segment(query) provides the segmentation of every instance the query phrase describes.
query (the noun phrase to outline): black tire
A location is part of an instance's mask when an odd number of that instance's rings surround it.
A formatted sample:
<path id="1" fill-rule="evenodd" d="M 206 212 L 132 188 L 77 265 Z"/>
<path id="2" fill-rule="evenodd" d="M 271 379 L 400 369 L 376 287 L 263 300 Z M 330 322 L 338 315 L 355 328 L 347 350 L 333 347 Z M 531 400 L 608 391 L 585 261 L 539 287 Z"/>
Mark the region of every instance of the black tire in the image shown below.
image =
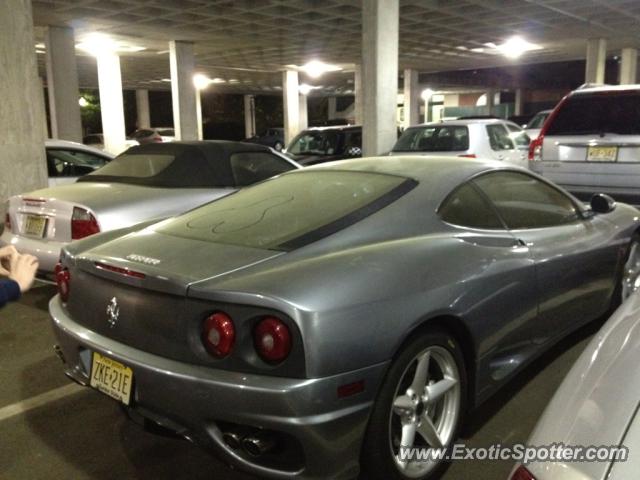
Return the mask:
<path id="1" fill-rule="evenodd" d="M 416 477 L 409 477 L 401 473 L 395 462 L 390 444 L 390 424 L 391 408 L 399 383 L 410 365 L 419 354 L 428 348 L 435 346 L 444 348 L 452 355 L 458 369 L 460 391 L 459 412 L 452 439 L 448 446 L 457 439 L 464 420 L 467 396 L 467 380 L 463 354 L 457 341 L 450 334 L 438 329 L 434 329 L 423 333 L 413 340 L 407 342 L 397 355 L 387 373 L 378 393 L 364 438 L 361 455 L 361 480 L 404 480 Z M 431 480 L 439 478 L 449 464 L 443 462 L 425 476 L 419 478 L 423 480 Z"/>

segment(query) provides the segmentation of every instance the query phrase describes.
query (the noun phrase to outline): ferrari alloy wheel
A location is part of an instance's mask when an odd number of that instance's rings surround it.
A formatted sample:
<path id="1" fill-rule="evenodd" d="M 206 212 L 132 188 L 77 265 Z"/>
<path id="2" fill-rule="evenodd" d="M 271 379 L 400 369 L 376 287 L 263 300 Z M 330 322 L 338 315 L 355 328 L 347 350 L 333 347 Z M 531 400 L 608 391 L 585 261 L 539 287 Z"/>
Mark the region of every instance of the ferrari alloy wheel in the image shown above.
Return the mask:
<path id="1" fill-rule="evenodd" d="M 623 270 L 621 286 L 621 300 L 623 301 L 640 288 L 640 242 L 638 238 L 634 238 L 630 245 L 628 255 Z"/>
<path id="2" fill-rule="evenodd" d="M 450 446 L 455 439 L 462 422 L 466 391 L 466 380 L 462 355 L 459 347 L 452 337 L 441 332 L 430 332 L 409 343 L 392 365 L 376 402 L 364 444 L 362 468 L 367 474 L 366 478 L 423 479 L 436 478 L 446 465 L 439 461 L 423 457 L 432 449 L 442 449 Z"/>

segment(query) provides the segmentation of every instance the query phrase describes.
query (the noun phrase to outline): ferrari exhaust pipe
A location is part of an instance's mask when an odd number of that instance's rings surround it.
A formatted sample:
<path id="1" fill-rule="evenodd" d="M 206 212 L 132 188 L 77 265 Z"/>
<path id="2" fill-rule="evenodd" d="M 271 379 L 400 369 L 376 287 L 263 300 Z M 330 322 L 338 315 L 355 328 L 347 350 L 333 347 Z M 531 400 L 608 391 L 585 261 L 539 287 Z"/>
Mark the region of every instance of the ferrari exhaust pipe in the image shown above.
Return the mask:
<path id="1" fill-rule="evenodd" d="M 246 436 L 242 441 L 242 447 L 250 456 L 258 457 L 270 452 L 275 448 L 276 442 L 273 436 L 262 433 L 257 433 L 255 434 Z"/>

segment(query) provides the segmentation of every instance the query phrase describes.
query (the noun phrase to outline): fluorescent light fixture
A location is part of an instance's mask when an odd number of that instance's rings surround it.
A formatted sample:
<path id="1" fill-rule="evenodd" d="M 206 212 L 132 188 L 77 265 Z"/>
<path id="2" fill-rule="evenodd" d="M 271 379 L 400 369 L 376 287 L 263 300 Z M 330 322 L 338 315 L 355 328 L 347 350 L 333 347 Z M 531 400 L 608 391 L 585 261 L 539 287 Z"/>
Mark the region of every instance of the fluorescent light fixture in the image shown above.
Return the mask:
<path id="1" fill-rule="evenodd" d="M 426 103 L 431 98 L 434 93 L 433 89 L 427 88 L 421 92 L 421 97 Z"/>
<path id="2" fill-rule="evenodd" d="M 46 47 L 44 43 L 37 43 L 36 45 L 35 43 L 35 48 L 38 49 L 42 50 L 46 48 Z"/>
<path id="3" fill-rule="evenodd" d="M 299 85 L 298 89 L 300 94 L 304 95 L 308 95 L 312 90 L 323 88 L 319 86 L 314 86 L 303 83 Z"/>
<path id="4" fill-rule="evenodd" d="M 533 44 L 522 38 L 517 36 L 515 36 L 508 39 L 503 43 L 499 45 L 494 45 L 493 48 L 494 48 L 507 57 L 514 59 L 519 57 L 523 54 L 530 51 L 539 50 L 543 47 Z"/>
<path id="5" fill-rule="evenodd" d="M 171 83 L 171 79 L 169 78 L 162 78 L 161 81 L 164 82 Z"/>
<path id="6" fill-rule="evenodd" d="M 318 78 L 323 74 L 329 72 L 343 70 L 339 66 L 327 64 L 318 60 L 313 60 L 300 67 L 300 70 L 304 72 L 308 75 L 313 78 Z"/>
<path id="7" fill-rule="evenodd" d="M 85 37 L 81 42 L 76 45 L 77 48 L 95 56 L 106 54 L 111 54 L 121 52 L 130 53 L 137 52 L 147 49 L 144 47 L 127 44 L 123 42 L 114 40 L 114 39 L 106 35 L 97 33 L 93 33 Z"/>

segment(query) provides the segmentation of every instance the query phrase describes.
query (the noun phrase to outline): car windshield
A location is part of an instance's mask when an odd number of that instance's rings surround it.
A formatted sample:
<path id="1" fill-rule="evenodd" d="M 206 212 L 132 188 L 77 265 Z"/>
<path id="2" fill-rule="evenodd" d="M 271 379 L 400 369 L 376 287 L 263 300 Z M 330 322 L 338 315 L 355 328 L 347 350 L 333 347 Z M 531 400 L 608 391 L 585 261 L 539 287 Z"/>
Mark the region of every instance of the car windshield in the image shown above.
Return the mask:
<path id="1" fill-rule="evenodd" d="M 131 138 L 135 139 L 139 139 L 147 137 L 154 135 L 154 131 L 145 129 L 140 129 L 142 130 L 137 130 L 131 134 Z"/>
<path id="2" fill-rule="evenodd" d="M 452 126 L 439 125 L 437 126 L 429 126 L 415 127 L 405 130 L 394 146 L 393 151 L 398 152 L 434 152 L 457 151 L 466 151 L 469 147 L 469 132 L 467 126 Z"/>
<path id="3" fill-rule="evenodd" d="M 528 129 L 537 129 L 542 128 L 542 126 L 544 122 L 549 115 L 548 111 L 545 113 L 539 113 L 534 116 L 527 126 Z"/>
<path id="4" fill-rule="evenodd" d="M 158 129 L 157 132 L 159 135 L 164 136 L 175 136 L 175 132 L 174 129 Z"/>
<path id="5" fill-rule="evenodd" d="M 634 92 L 621 92 L 619 93 L 577 94 L 568 98 L 557 113 L 548 128 L 547 135 L 569 135 L 602 134 L 608 133 L 632 135 L 640 135 L 640 93 Z"/>
<path id="6" fill-rule="evenodd" d="M 311 130 L 300 133 L 291 143 L 287 150 L 288 153 L 296 155 L 332 155 L 337 153 L 338 143 L 338 132 L 330 130 L 325 131 L 319 130 L 315 131 Z"/>
<path id="7" fill-rule="evenodd" d="M 416 185 L 416 181 L 403 177 L 376 173 L 328 170 L 324 171 L 301 171 L 294 174 L 287 174 L 242 190 L 234 194 L 191 211 L 156 227 L 159 232 L 180 237 L 210 242 L 265 249 L 290 250 L 312 242 L 341 230 L 363 219 L 390 204 Z"/>

